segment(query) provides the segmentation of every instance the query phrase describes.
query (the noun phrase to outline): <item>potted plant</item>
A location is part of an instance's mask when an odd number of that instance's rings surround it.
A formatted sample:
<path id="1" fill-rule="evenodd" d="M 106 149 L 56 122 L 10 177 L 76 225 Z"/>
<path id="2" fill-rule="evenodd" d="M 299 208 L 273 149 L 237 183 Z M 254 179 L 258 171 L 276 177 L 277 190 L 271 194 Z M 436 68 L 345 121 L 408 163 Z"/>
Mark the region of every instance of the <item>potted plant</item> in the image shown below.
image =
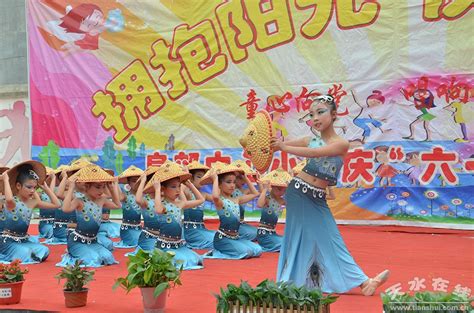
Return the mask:
<path id="1" fill-rule="evenodd" d="M 21 262 L 20 260 L 15 260 L 8 264 L 0 264 L 0 305 L 12 304 L 16 304 L 20 302 L 23 282 L 24 282 L 24 274 L 28 273 L 28 269 L 26 268 L 23 269 L 19 266 Z"/>
<path id="2" fill-rule="evenodd" d="M 140 288 L 143 300 L 144 312 L 164 312 L 167 294 L 166 290 L 177 285 L 181 285 L 180 277 L 182 270 L 182 266 L 178 269 L 173 263 L 174 254 L 170 252 L 165 252 L 156 248 L 154 251 L 150 252 L 139 250 L 136 255 L 128 255 L 129 259 L 127 263 L 128 275 L 117 279 L 113 287 L 114 290 L 119 286 L 123 288 L 128 292 L 136 287 Z"/>
<path id="3" fill-rule="evenodd" d="M 415 292 L 414 294 L 406 293 L 402 293 L 394 295 L 383 293 L 381 295 L 384 313 L 413 312 L 432 312 L 455 313 L 464 313 L 472 312 L 473 308 L 472 303 L 474 301 L 474 297 L 465 296 L 460 294 L 441 292 L 424 291 L 422 292 Z"/>
<path id="4" fill-rule="evenodd" d="M 304 287 L 298 287 L 291 283 L 285 282 L 277 282 L 265 280 L 258 284 L 256 288 L 252 288 L 248 283 L 243 280 L 239 286 L 231 284 L 227 285 L 227 289 L 221 289 L 220 295 L 215 295 L 217 299 L 217 312 L 221 313 L 238 312 L 254 312 L 271 313 L 278 312 L 287 313 L 306 312 L 329 313 L 329 305 L 337 300 L 338 297 L 333 295 L 323 295 L 321 291 Z"/>
<path id="5" fill-rule="evenodd" d="M 65 282 L 64 289 L 65 303 L 66 307 L 81 307 L 86 305 L 87 303 L 88 288 L 83 287 L 93 280 L 93 278 L 95 271 L 86 269 L 88 268 L 81 267 L 81 260 L 76 260 L 75 264 L 63 268 L 60 273 L 59 273 L 54 277 L 58 279 L 58 284 L 61 279 L 66 279 L 66 284 Z"/>

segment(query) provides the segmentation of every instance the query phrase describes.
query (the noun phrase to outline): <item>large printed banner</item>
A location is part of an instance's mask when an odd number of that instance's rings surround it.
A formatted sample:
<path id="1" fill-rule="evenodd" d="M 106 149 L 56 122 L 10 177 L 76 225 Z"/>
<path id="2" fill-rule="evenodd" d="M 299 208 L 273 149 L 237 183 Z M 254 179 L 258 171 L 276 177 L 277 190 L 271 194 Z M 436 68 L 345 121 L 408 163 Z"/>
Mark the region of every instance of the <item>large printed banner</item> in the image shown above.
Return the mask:
<path id="1" fill-rule="evenodd" d="M 346 0 L 252 0 L 231 1 L 203 0 L 146 0 L 136 1 L 28 0 L 28 23 L 33 155 L 52 168 L 80 157 L 86 157 L 118 173 L 131 164 L 143 167 L 170 159 L 183 163 L 196 159 L 209 165 L 216 161 L 229 162 L 236 159 L 247 159 L 237 141 L 248 121 L 262 108 L 269 111 L 280 136 L 290 138 L 312 135 L 306 116 L 311 103 L 308 96 L 329 93 L 335 97 L 338 107 L 337 132 L 351 142 L 352 148 L 348 155 L 338 184 L 337 199 L 329 204 L 336 218 L 342 220 L 422 221 L 442 225 L 468 225 L 474 222 L 474 58 L 473 2 L 462 0 L 410 0 L 406 1 Z M 290 169 L 301 160 L 293 156 L 277 153 L 271 168 Z"/>

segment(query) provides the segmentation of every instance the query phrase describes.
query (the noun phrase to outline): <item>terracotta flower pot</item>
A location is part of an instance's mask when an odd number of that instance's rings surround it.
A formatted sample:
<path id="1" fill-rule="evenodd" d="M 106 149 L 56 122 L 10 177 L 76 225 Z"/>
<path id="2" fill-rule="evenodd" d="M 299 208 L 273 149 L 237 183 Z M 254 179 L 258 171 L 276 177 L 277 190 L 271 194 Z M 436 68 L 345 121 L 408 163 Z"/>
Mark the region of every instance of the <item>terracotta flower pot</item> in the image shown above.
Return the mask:
<path id="1" fill-rule="evenodd" d="M 20 302 L 22 289 L 22 284 L 23 286 L 24 281 L 18 281 L 20 282 L 5 283 L 1 283 L 0 286 L 0 305 L 16 304 Z"/>
<path id="2" fill-rule="evenodd" d="M 154 287 L 149 287 L 147 288 L 140 288 L 142 295 L 144 309 L 144 313 L 163 313 L 165 312 L 166 300 L 168 294 L 168 290 L 166 290 L 159 295 L 158 297 L 154 298 L 153 294 L 155 289 Z"/>
<path id="3" fill-rule="evenodd" d="M 87 298 L 88 290 L 89 289 L 85 288 L 81 291 L 77 292 L 76 291 L 64 290 L 65 302 L 65 306 L 69 308 L 86 306 L 87 302 Z"/>

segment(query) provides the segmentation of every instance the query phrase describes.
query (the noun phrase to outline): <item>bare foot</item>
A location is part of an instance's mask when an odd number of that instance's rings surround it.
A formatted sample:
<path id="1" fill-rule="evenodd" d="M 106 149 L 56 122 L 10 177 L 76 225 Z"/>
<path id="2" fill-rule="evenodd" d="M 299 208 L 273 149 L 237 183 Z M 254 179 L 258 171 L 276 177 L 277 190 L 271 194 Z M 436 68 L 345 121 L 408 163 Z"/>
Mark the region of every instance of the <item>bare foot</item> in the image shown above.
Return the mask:
<path id="1" fill-rule="evenodd" d="M 376 277 L 372 278 L 369 279 L 360 286 L 362 291 L 363 296 L 371 296 L 375 294 L 376 289 L 386 282 L 390 274 L 390 270 L 384 270 L 383 272 L 379 273 Z"/>

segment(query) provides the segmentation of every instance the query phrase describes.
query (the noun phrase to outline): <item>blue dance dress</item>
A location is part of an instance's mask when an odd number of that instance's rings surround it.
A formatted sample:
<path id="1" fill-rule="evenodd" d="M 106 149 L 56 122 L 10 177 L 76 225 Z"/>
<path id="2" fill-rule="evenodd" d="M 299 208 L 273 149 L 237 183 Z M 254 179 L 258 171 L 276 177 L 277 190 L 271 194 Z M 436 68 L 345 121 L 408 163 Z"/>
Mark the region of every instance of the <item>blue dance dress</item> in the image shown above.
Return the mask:
<path id="1" fill-rule="evenodd" d="M 74 264 L 76 260 L 81 260 L 84 267 L 100 267 L 106 265 L 110 265 L 119 263 L 114 258 L 110 251 L 98 242 L 97 236 L 101 222 L 102 214 L 102 208 L 92 201 L 85 195 L 76 197 L 84 202 L 83 208 L 79 211 L 77 209 L 77 224 L 76 229 L 69 233 L 67 243 L 67 251 L 63 256 L 61 262 L 55 265 L 63 267 Z"/>
<path id="2" fill-rule="evenodd" d="M 125 201 L 122 204 L 122 212 L 123 216 L 122 223 L 120 229 L 120 235 L 121 241 L 117 243 L 114 243 L 114 246 L 118 248 L 132 248 L 137 246 L 140 235 L 142 230 L 141 223 L 141 210 L 140 206 L 136 203 L 136 199 L 134 194 L 129 191 L 123 190 L 126 197 Z"/>
<path id="3" fill-rule="evenodd" d="M 268 207 L 261 208 L 261 214 L 260 225 L 258 228 L 257 241 L 262 248 L 264 252 L 276 252 L 280 251 L 282 240 L 282 236 L 278 235 L 275 230 L 278 219 L 278 215 L 281 210 L 281 205 L 273 197 L 269 196 L 267 199 L 268 203 Z"/>
<path id="4" fill-rule="evenodd" d="M 111 221 L 109 218 L 105 219 L 103 218 L 100 226 L 99 233 L 104 233 L 106 237 L 111 238 L 119 238 L 120 236 L 120 224 Z M 102 210 L 102 214 L 105 215 L 109 216 L 111 210 L 105 208 Z"/>
<path id="5" fill-rule="evenodd" d="M 54 223 L 55 211 L 54 209 L 44 209 L 40 208 L 39 211 L 40 217 L 39 226 L 38 224 L 39 234 L 39 238 L 44 238 L 48 239 L 53 237 L 53 227 Z M 51 201 L 48 195 L 43 191 L 40 194 L 40 196 L 41 200 L 45 202 L 51 202 Z"/>
<path id="6" fill-rule="evenodd" d="M 0 263 L 9 263 L 16 259 L 20 259 L 22 264 L 30 264 L 39 263 L 45 260 L 49 254 L 49 249 L 41 243 L 33 242 L 29 239 L 28 230 L 32 214 L 32 209 L 26 206 L 19 198 L 15 196 L 14 200 L 16 204 L 15 208 L 11 211 L 5 208 L 3 210 L 4 228 L 0 236 Z"/>
<path id="7" fill-rule="evenodd" d="M 160 215 L 160 227 L 159 225 L 160 233 L 156 243 L 156 247 L 164 251 L 168 251 L 173 252 L 174 256 L 173 261 L 178 268 L 182 266 L 184 270 L 199 269 L 203 268 L 203 257 L 186 246 L 186 243 L 182 236 L 183 230 L 181 222 L 181 209 L 172 203 L 164 199 L 162 203 L 166 209 L 166 213 Z"/>
<path id="8" fill-rule="evenodd" d="M 204 222 L 204 215 L 203 204 L 194 208 L 184 210 L 184 237 L 186 241 L 188 247 L 195 249 L 212 249 L 214 237 L 216 232 L 211 230 L 206 229 Z M 195 199 L 193 194 L 193 200 Z"/>
<path id="9" fill-rule="evenodd" d="M 277 281 L 291 281 L 299 286 L 316 287 L 327 293 L 343 293 L 360 285 L 368 279 L 350 255 L 338 229 L 334 218 L 326 202 L 325 195 L 325 190 L 315 187 L 296 177 L 290 183 L 287 189 L 285 198 L 287 211 L 285 230 L 279 259 L 277 277 Z M 336 185 L 338 175 L 343 163 L 341 157 L 322 157 L 309 159 L 303 171 L 311 175 L 328 181 L 330 185 Z M 324 145 L 321 138 L 315 137 L 310 142 L 309 147 L 315 148 Z"/>
<path id="10" fill-rule="evenodd" d="M 248 224 L 244 221 L 245 217 L 245 209 L 244 205 L 240 205 L 239 208 L 240 221 L 239 234 L 239 238 L 248 240 L 253 241 L 256 239 L 257 235 L 257 228 Z M 239 189 L 237 189 L 232 193 L 232 197 L 235 198 L 243 196 L 243 192 Z"/>
<path id="11" fill-rule="evenodd" d="M 127 255 L 131 254 L 133 255 L 137 253 L 139 249 L 149 252 L 153 251 L 155 249 L 156 243 L 158 236 L 160 224 L 160 215 L 156 212 L 155 207 L 155 201 L 148 195 L 144 195 L 144 199 L 147 204 L 146 208 L 141 209 L 142 214 L 144 223 L 144 226 L 139 236 L 137 247 L 133 252 L 125 254 Z"/>
<path id="12" fill-rule="evenodd" d="M 55 210 L 54 211 L 53 233 L 52 237 L 44 241 L 45 244 L 52 245 L 56 245 L 67 244 L 68 234 L 74 230 L 68 227 L 68 225 L 75 224 L 77 220 L 76 212 L 65 212 L 62 210 L 62 200 L 60 200 L 61 204 L 61 207 Z M 75 193 L 75 196 L 79 196 L 79 193 Z"/>
<path id="13" fill-rule="evenodd" d="M 210 251 L 203 257 L 207 258 L 230 259 L 240 259 L 256 257 L 260 256 L 262 252 L 262 248 L 257 244 L 245 239 L 241 239 L 238 234 L 240 223 L 240 218 L 239 205 L 230 199 L 220 197 L 224 204 L 222 209 L 217 211 L 220 221 L 219 229 L 215 235 L 213 244 L 215 249 Z M 238 235 L 230 235 L 234 233 Z"/>

